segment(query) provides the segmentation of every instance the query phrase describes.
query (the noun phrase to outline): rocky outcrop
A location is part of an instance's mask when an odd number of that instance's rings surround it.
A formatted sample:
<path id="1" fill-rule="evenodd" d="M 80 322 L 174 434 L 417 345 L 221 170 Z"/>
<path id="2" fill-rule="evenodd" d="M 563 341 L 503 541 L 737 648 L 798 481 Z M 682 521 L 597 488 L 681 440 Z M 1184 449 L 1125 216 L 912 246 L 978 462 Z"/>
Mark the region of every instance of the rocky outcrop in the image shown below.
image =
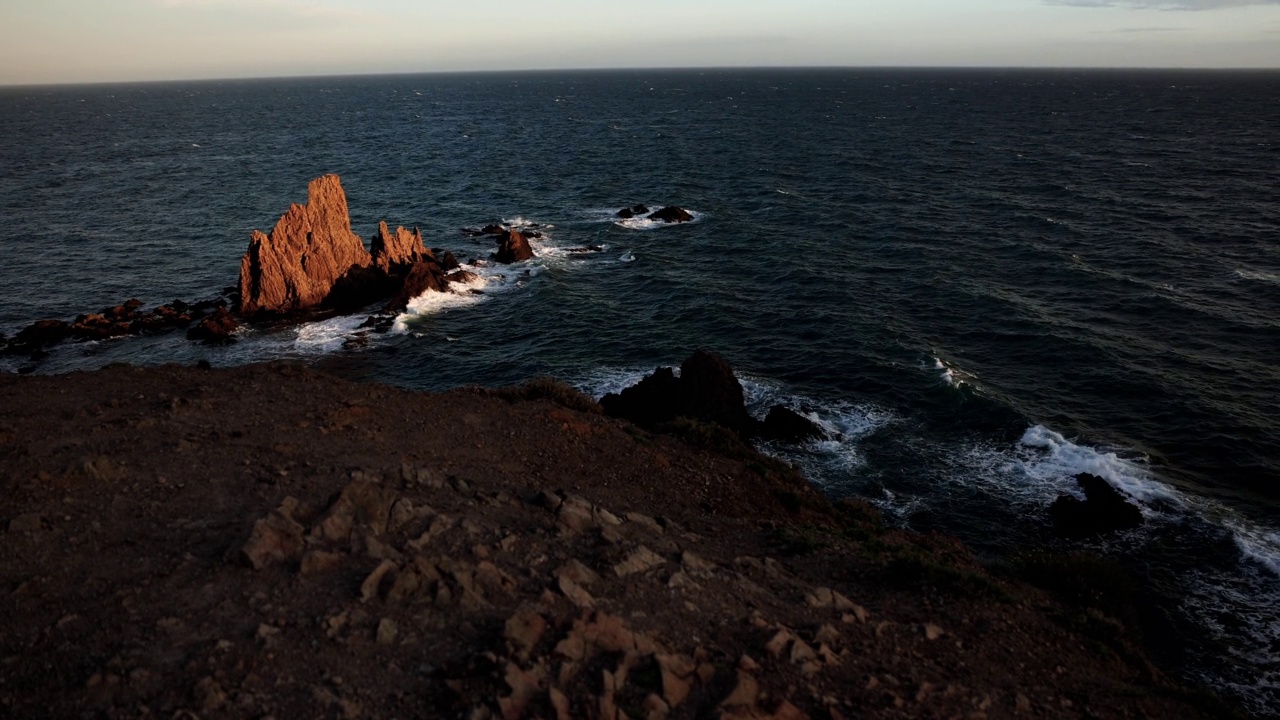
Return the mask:
<path id="1" fill-rule="evenodd" d="M 756 430 L 756 422 L 745 409 L 745 398 L 742 387 L 729 363 L 720 355 L 700 348 L 681 364 L 680 383 L 684 397 L 683 404 L 693 418 L 717 423 L 744 436 L 753 435 Z"/>
<path id="2" fill-rule="evenodd" d="M 498 249 L 493 258 L 500 263 L 509 264 L 526 260 L 536 257 L 525 234 L 515 229 L 508 229 L 503 234 L 498 236 Z"/>
<path id="3" fill-rule="evenodd" d="M 416 228 L 411 231 L 399 226 L 393 235 L 390 231 L 387 224 L 384 220 L 379 225 L 378 232 L 371 241 L 371 255 L 373 266 L 386 275 L 405 275 L 414 264 L 430 257 L 434 259 L 430 250 L 425 247 L 420 230 Z"/>
<path id="4" fill-rule="evenodd" d="M 25 328 L 6 343 L 0 343 L 3 353 L 11 355 L 30 354 L 41 357 L 45 348 L 67 340 L 86 341 L 101 341 L 120 337 L 162 333 L 189 326 L 228 304 L 226 299 L 206 300 L 190 304 L 179 299 L 144 312 L 141 300 L 131 299 L 119 304 L 91 313 L 81 314 L 70 322 L 54 319 L 38 321 Z"/>
<path id="5" fill-rule="evenodd" d="M 795 411 L 780 405 L 772 407 L 765 421 L 761 422 L 748 413 L 741 384 L 726 359 L 708 350 L 699 349 L 682 363 L 679 375 L 671 367 L 659 368 L 636 384 L 616 394 L 606 394 L 599 403 L 606 414 L 628 420 L 642 427 L 654 429 L 679 418 L 717 424 L 735 433 L 744 440 L 758 439 L 788 443 L 799 443 L 830 439 L 829 435 L 817 424 Z"/>
<path id="6" fill-rule="evenodd" d="M 606 414 L 627 419 L 638 425 L 651 428 L 680 417 L 718 424 L 745 437 L 756 435 L 757 423 L 746 411 L 743 390 L 728 362 L 718 355 L 700 348 L 682 364 L 680 376 L 676 376 L 672 368 L 659 368 L 635 385 L 615 394 L 607 394 L 599 401 Z"/>
<path id="7" fill-rule="evenodd" d="M 335 283 L 354 267 L 368 267 L 373 263 L 361 240 L 351 229 L 347 201 L 337 175 L 325 175 L 308 184 L 308 200 L 305 205 L 293 204 L 281 218 L 269 235 L 254 231 L 248 250 L 242 258 L 239 283 L 241 315 L 248 316 L 263 314 L 285 314 L 319 307 L 329 295 Z"/>
<path id="8" fill-rule="evenodd" d="M 1069 495 L 1062 495 L 1050 506 L 1049 513 L 1054 522 L 1056 531 L 1065 536 L 1076 538 L 1093 536 L 1137 527 L 1143 524 L 1144 520 L 1140 509 L 1129 501 L 1127 496 L 1114 488 L 1103 478 L 1082 472 L 1075 479 L 1085 495 L 1085 501 Z"/>
<path id="9" fill-rule="evenodd" d="M 661 209 L 648 215 L 648 219 L 655 220 L 667 223 L 680 223 L 693 221 L 694 217 L 690 212 L 682 208 L 674 206 L 669 206 Z"/>

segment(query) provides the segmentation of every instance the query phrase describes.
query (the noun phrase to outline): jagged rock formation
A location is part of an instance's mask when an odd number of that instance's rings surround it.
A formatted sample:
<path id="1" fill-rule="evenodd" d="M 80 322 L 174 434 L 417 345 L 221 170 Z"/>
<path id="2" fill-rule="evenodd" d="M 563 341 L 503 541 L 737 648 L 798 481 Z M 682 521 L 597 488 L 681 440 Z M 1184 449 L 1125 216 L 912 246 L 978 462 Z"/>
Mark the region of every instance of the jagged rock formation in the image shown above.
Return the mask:
<path id="1" fill-rule="evenodd" d="M 347 201 L 337 175 L 327 175 L 309 182 L 307 205 L 292 204 L 268 236 L 255 229 L 248 250 L 242 258 L 239 284 L 241 300 L 240 313 L 245 316 L 260 314 L 282 314 L 320 307 L 329 295 L 335 283 L 352 269 L 369 267 L 373 261 L 362 241 L 351 229 Z"/>
<path id="2" fill-rule="evenodd" d="M 404 274 L 416 263 L 428 258 L 434 259 L 432 252 L 425 247 L 420 229 L 415 228 L 411 231 L 399 226 L 394 234 L 390 233 L 387 223 L 383 220 L 379 226 L 378 232 L 371 241 L 371 255 L 374 267 L 388 275 Z"/>

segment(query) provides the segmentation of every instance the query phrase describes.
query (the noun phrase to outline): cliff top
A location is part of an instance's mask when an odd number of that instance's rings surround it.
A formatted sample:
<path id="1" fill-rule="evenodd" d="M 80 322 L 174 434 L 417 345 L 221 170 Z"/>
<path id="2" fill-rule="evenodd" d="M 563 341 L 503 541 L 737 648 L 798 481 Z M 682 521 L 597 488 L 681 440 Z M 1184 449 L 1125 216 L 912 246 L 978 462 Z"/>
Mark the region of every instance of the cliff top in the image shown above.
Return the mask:
<path id="1" fill-rule="evenodd" d="M 118 367 L 63 376 L 0 377 L 0 479 L 5 497 L 0 571 L 8 609 L 0 620 L 0 707 L 13 717 L 609 717 L 614 718 L 1213 717 L 1218 709 L 1177 688 L 1134 649 L 1120 623 L 1098 612 L 1065 606 L 1038 591 L 988 574 L 954 540 L 886 530 L 866 505 L 828 503 L 790 469 L 690 422 L 677 437 L 650 433 L 600 414 L 594 403 L 550 381 L 505 391 L 464 390 L 426 394 L 346 381 L 303 367 L 277 364 L 221 370 Z"/>

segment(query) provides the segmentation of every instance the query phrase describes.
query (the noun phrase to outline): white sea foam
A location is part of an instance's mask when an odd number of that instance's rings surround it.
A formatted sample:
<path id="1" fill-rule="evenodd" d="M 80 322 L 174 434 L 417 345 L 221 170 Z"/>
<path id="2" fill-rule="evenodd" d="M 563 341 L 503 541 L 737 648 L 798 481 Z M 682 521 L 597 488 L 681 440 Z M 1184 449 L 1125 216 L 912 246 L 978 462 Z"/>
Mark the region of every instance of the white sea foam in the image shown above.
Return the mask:
<path id="1" fill-rule="evenodd" d="M 1123 459 L 1115 453 L 1096 449 L 1070 441 L 1061 434 L 1038 424 L 1028 429 L 1019 441 L 1021 446 L 1042 451 L 1019 463 L 1029 479 L 1052 482 L 1073 478 L 1079 473 L 1088 473 L 1105 479 L 1109 484 L 1140 502 L 1144 508 L 1155 501 L 1166 501 L 1181 507 L 1185 505 L 1184 496 L 1169 485 L 1158 480 L 1144 467 L 1133 459 Z"/>
<path id="2" fill-rule="evenodd" d="M 460 268 L 476 276 L 468 282 L 450 282 L 445 292 L 428 291 L 410 300 L 405 311 L 395 318 L 391 332 L 407 333 L 415 319 L 476 305 L 487 301 L 494 296 L 521 286 L 524 278 L 533 276 L 533 268 L 523 268 L 519 265 L 497 265 L 487 264 L 464 265 Z"/>
<path id="3" fill-rule="evenodd" d="M 1235 543 L 1243 558 L 1256 563 L 1280 578 L 1280 530 L 1260 527 L 1247 522 L 1232 513 L 1222 520 L 1224 526 L 1232 533 Z"/>
<path id="4" fill-rule="evenodd" d="M 635 384 L 654 371 L 653 367 L 643 368 L 636 366 L 621 368 L 612 368 L 604 367 L 594 369 L 575 379 L 570 379 L 569 383 L 578 390 L 598 400 L 607 394 L 615 394 Z"/>
<path id="5" fill-rule="evenodd" d="M 875 405 L 840 399 L 819 399 L 793 392 L 772 380 L 750 375 L 739 375 L 748 409 L 756 418 L 763 419 L 771 407 L 781 404 L 815 423 L 828 435 L 828 439 L 810 442 L 803 447 L 767 444 L 762 449 L 772 454 L 777 454 L 800 466 L 809 480 L 820 487 L 833 490 L 848 477 L 866 464 L 866 458 L 861 448 L 862 439 L 897 420 L 895 415 Z M 913 512 L 922 499 L 886 495 L 869 499 L 894 515 Z"/>
<path id="6" fill-rule="evenodd" d="M 934 364 L 933 369 L 940 371 L 941 379 L 952 387 L 958 389 L 966 385 L 972 388 L 976 386 L 977 376 L 962 370 L 952 364 L 945 362 L 940 358 L 934 357 Z"/>
<path id="7" fill-rule="evenodd" d="M 1233 272 L 1240 279 L 1248 280 L 1271 283 L 1280 283 L 1280 275 L 1265 272 L 1246 269 L 1238 269 Z"/>
<path id="8" fill-rule="evenodd" d="M 1280 622 L 1276 622 L 1276 608 L 1280 607 L 1280 587 L 1272 577 L 1263 577 L 1246 572 L 1236 573 L 1210 568 L 1204 568 L 1184 575 L 1185 594 L 1180 610 L 1226 649 L 1228 655 L 1242 665 L 1235 670 L 1221 674 L 1200 672 L 1197 679 L 1210 686 L 1230 689 L 1257 717 L 1272 717 L 1280 697 L 1280 663 L 1276 648 L 1280 648 Z"/>
<path id="9" fill-rule="evenodd" d="M 306 354 L 333 352 L 341 348 L 346 340 L 352 336 L 366 319 L 364 315 L 336 317 L 321 321 L 306 323 L 298 327 L 293 346 L 296 351 Z"/>

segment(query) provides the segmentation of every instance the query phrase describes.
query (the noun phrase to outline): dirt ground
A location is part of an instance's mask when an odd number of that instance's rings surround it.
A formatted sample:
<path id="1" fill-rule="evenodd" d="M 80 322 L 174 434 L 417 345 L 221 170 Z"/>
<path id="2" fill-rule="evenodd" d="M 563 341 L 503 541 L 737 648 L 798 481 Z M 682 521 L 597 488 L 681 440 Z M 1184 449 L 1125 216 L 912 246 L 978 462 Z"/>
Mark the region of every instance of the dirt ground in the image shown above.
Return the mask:
<path id="1" fill-rule="evenodd" d="M 426 394 L 344 380 L 296 365 L 273 364 L 227 369 L 117 367 L 62 376 L 0 376 L 0 538 L 0 715 L 16 718 L 834 718 L 1220 718 L 1213 699 L 1178 687 L 1143 657 L 1114 618 L 1062 604 L 1041 591 L 987 573 L 955 541 L 883 529 L 873 511 L 856 503 L 830 504 L 785 466 L 749 452 L 709 450 L 695 427 L 685 439 L 646 432 L 604 415 L 589 400 L 548 382 L 504 392 L 472 389 Z"/>

